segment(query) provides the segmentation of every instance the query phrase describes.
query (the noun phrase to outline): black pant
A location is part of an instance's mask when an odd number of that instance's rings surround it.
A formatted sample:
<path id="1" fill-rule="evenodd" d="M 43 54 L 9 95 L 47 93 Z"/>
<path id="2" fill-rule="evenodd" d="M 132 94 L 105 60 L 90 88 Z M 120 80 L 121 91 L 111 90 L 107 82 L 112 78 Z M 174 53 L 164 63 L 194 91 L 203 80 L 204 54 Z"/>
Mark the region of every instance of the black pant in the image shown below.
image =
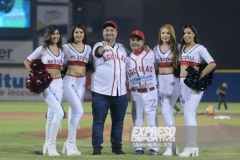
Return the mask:
<path id="1" fill-rule="evenodd" d="M 222 103 L 223 101 L 225 109 L 228 109 L 227 106 L 225 97 L 221 97 L 220 95 L 219 100 L 218 108 L 219 110 Z"/>

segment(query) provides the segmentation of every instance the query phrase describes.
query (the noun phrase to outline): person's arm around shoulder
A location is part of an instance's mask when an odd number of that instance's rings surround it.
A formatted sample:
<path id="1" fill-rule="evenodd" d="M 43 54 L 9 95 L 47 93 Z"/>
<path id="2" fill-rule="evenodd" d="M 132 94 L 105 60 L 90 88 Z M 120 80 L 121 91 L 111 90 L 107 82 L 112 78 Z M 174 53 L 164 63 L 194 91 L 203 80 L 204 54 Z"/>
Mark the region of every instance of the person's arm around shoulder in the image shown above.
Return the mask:
<path id="1" fill-rule="evenodd" d="M 152 50 L 148 45 L 144 45 L 143 47 L 143 51 L 144 49 L 147 53 L 148 52 Z"/>
<path id="2" fill-rule="evenodd" d="M 69 52 L 69 48 L 68 44 L 64 44 L 63 47 L 64 58 L 69 58 L 67 56 L 71 54 L 69 54 L 70 50 Z"/>
<path id="3" fill-rule="evenodd" d="M 88 51 L 87 55 L 89 56 L 88 59 L 88 63 L 94 64 L 93 63 L 93 51 L 91 47 L 92 46 L 88 46 L 88 50 L 87 53 Z"/>
<path id="4" fill-rule="evenodd" d="M 88 48 L 87 49 L 88 61 L 86 65 L 86 72 L 87 72 L 91 71 L 92 73 L 95 72 L 94 63 L 93 55 L 92 54 L 92 50 L 91 46 L 87 45 Z"/>
<path id="5" fill-rule="evenodd" d="M 130 57 L 131 51 L 128 49 L 127 49 L 123 44 L 122 46 L 124 49 L 128 57 L 129 55 Z"/>

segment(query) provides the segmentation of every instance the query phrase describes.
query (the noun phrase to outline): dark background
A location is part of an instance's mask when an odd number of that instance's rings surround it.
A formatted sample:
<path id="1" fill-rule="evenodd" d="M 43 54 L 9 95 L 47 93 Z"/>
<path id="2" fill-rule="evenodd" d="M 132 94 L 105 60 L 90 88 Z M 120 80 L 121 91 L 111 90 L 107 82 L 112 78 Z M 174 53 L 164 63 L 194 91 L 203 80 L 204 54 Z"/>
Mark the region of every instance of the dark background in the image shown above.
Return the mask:
<path id="1" fill-rule="evenodd" d="M 118 26 L 118 41 L 129 47 L 128 38 L 132 30 L 139 29 L 145 32 L 146 42 L 152 49 L 157 43 L 158 33 L 161 26 L 167 23 L 174 25 L 176 35 L 179 43 L 181 36 L 181 28 L 186 24 L 191 24 L 195 26 L 198 32 L 200 43 L 206 47 L 217 63 L 217 69 L 240 69 L 239 61 L 240 59 L 239 48 L 240 32 L 240 0 L 72 0 L 73 6 L 73 16 L 72 23 L 83 23 L 86 27 L 90 25 L 93 29 L 93 33 L 89 34 L 90 38 L 90 44 L 91 46 L 99 40 L 101 40 L 102 24 L 108 20 L 112 20 L 116 22 Z M 78 11 L 80 6 L 82 10 Z"/>
<path id="2" fill-rule="evenodd" d="M 128 38 L 131 32 L 136 29 L 142 30 L 145 34 L 147 44 L 152 48 L 157 44 L 159 28 L 166 23 L 172 24 L 174 26 L 177 39 L 180 43 L 181 35 L 181 29 L 186 24 L 191 24 L 195 26 L 198 32 L 200 43 L 206 47 L 216 62 L 217 66 L 212 85 L 206 90 L 202 98 L 203 102 L 214 102 L 218 101 L 218 97 L 216 94 L 216 90 L 223 82 L 227 82 L 229 87 L 227 91 L 226 99 L 230 102 L 240 102 L 240 86 L 238 82 L 240 81 L 240 44 L 240 0 L 80 0 L 82 1 L 72 0 L 73 6 L 72 19 L 72 23 L 82 23 L 87 27 L 92 27 L 92 32 L 88 34 L 89 36 L 89 43 L 92 47 L 97 41 L 102 41 L 102 26 L 105 21 L 112 20 L 116 22 L 118 26 L 118 34 L 117 41 L 129 48 L 129 40 Z"/>
<path id="3" fill-rule="evenodd" d="M 76 23 L 80 23 L 84 24 L 88 32 L 89 45 L 93 47 L 94 44 L 102 40 L 102 25 L 108 20 L 112 20 L 116 22 L 118 26 L 118 33 L 117 42 L 124 44 L 129 49 L 129 36 L 132 31 L 137 29 L 142 30 L 145 34 L 146 40 L 146 44 L 152 48 L 157 44 L 159 28 L 163 25 L 168 23 L 174 26 L 177 39 L 180 43 L 181 35 L 181 29 L 186 24 L 191 24 L 195 26 L 199 35 L 200 44 L 204 45 L 217 63 L 217 65 L 212 85 L 206 90 L 201 101 L 217 102 L 219 97 L 216 94 L 216 90 L 223 82 L 227 82 L 229 87 L 227 91 L 227 101 L 236 102 L 240 102 L 240 87 L 239 83 L 240 79 L 240 44 L 240 0 L 71 0 L 70 4 L 62 3 L 46 3 L 46 5 L 69 5 L 70 10 L 68 32 L 62 31 L 64 38 L 68 37 L 72 25 Z M 34 48 L 39 46 L 38 38 L 44 34 L 36 30 L 36 5 L 45 3 L 38 3 L 37 0 L 31 0 L 32 4 L 31 23 L 31 28 L 27 29 L 4 29 L 0 28 L 0 40 L 22 40 L 20 41 L 30 40 L 34 42 Z M 25 67 L 21 64 L 7 64 L 9 65 L 0 64 L 0 67 L 10 68 L 13 67 Z"/>
<path id="4" fill-rule="evenodd" d="M 89 43 L 92 47 L 97 42 L 102 40 L 102 26 L 105 21 L 112 20 L 116 22 L 118 26 L 118 34 L 117 41 L 129 48 L 128 38 L 131 31 L 137 29 L 142 30 L 145 34 L 146 40 L 146 44 L 153 48 L 157 43 L 159 28 L 166 23 L 172 24 L 174 27 L 178 42 L 180 42 L 181 34 L 181 28 L 186 24 L 191 24 L 195 26 L 198 32 L 200 43 L 206 47 L 218 65 L 216 69 L 240 69 L 239 65 L 240 55 L 239 53 L 240 49 L 239 45 L 240 39 L 240 0 L 70 0 L 69 32 L 73 23 L 80 23 L 84 24 L 86 28 L 90 28 L 93 30 L 88 33 L 89 39 Z M 33 40 L 35 43 L 34 49 L 38 46 L 36 39 L 43 34 L 36 31 L 36 6 L 38 5 L 37 0 L 31 0 L 31 29 L 24 29 L 0 28 L 0 40 Z M 53 3 L 50 5 L 67 5 L 65 4 Z"/>
<path id="5" fill-rule="evenodd" d="M 142 30 L 145 34 L 146 40 L 146 44 L 153 48 L 157 43 L 159 28 L 166 23 L 172 24 L 174 26 L 177 39 L 180 43 L 181 33 L 181 28 L 186 24 L 191 24 L 195 26 L 198 32 L 200 43 L 206 47 L 218 65 L 216 69 L 240 69 L 239 61 L 240 59 L 239 48 L 240 34 L 240 0 L 70 0 L 69 32 L 73 24 L 78 23 L 84 24 L 86 28 L 91 28 L 88 33 L 89 39 L 89 43 L 92 47 L 97 42 L 102 40 L 102 26 L 105 21 L 112 20 L 116 22 L 118 26 L 118 34 L 117 41 L 129 48 L 129 34 L 136 29 Z M 31 28 L 27 29 L 0 28 L 0 40 L 34 40 L 34 49 L 39 45 L 37 38 L 43 34 L 36 31 L 36 7 L 38 4 L 37 0 L 31 0 Z M 67 5 L 63 3 L 53 3 L 49 5 Z M 64 36 L 67 37 L 68 33 Z M 67 33 L 65 31 L 61 33 Z"/>

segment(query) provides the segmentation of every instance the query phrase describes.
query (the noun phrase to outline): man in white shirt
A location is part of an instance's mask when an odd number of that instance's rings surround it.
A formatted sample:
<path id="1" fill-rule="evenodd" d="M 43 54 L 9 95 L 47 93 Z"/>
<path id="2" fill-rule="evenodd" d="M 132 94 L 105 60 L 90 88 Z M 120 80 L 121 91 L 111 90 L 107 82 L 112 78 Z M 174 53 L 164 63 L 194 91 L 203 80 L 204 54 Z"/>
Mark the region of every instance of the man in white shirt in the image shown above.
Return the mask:
<path id="1" fill-rule="evenodd" d="M 106 21 L 103 26 L 103 32 L 102 32 L 104 41 L 96 43 L 93 48 L 92 57 L 93 55 L 93 65 L 96 71 L 92 73 L 91 81 L 92 99 L 92 112 L 93 116 L 92 133 L 92 137 L 93 155 L 100 155 L 102 147 L 101 145 L 103 142 L 103 134 L 104 124 L 109 110 L 110 108 L 112 124 L 111 135 L 112 152 L 116 154 L 125 154 L 122 150 L 122 140 L 123 124 L 126 111 L 128 103 L 126 85 L 125 86 L 126 80 L 126 58 L 127 54 L 124 46 L 120 43 L 116 43 L 117 31 L 117 24 L 112 21 Z"/>

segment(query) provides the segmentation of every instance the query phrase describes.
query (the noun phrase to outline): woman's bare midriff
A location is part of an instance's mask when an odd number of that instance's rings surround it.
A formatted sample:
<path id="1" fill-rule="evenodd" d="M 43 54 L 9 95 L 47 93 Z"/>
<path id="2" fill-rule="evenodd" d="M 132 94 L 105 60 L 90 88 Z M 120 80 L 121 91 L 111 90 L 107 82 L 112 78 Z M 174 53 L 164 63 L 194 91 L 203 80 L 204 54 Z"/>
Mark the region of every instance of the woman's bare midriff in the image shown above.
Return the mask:
<path id="1" fill-rule="evenodd" d="M 188 66 L 182 65 L 181 64 L 180 73 L 180 77 L 183 78 L 187 76 L 188 72 L 186 70 Z M 193 67 L 197 70 L 199 70 L 199 67 Z"/>
<path id="2" fill-rule="evenodd" d="M 57 69 L 47 69 L 47 71 L 51 74 L 52 78 L 60 78 L 61 76 L 61 71 Z"/>
<path id="3" fill-rule="evenodd" d="M 172 74 L 174 69 L 172 68 L 174 67 L 167 67 L 163 68 L 159 68 L 159 74 L 163 74 L 161 75 L 168 74 Z"/>
<path id="4" fill-rule="evenodd" d="M 72 76 L 81 77 L 86 75 L 86 67 L 82 66 L 78 66 L 70 65 L 69 64 L 67 74 Z"/>

